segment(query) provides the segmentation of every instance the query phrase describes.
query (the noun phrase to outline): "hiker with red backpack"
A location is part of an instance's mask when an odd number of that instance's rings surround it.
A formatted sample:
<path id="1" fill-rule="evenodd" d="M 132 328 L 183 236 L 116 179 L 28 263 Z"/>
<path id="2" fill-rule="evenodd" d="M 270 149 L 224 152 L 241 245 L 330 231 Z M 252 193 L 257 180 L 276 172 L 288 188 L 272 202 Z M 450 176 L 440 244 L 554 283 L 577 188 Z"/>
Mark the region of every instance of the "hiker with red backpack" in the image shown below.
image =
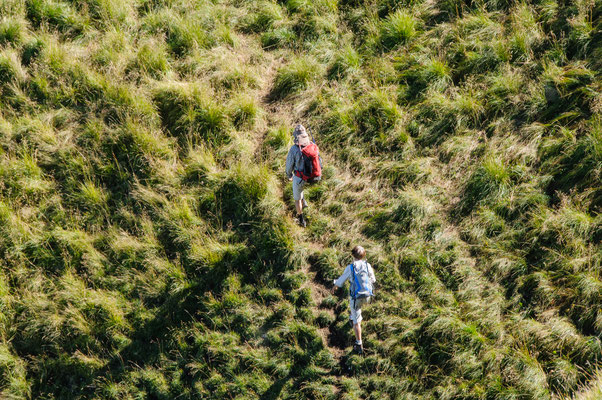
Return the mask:
<path id="1" fill-rule="evenodd" d="M 348 279 L 350 282 L 349 296 L 350 310 L 350 316 L 356 340 L 354 347 L 354 351 L 363 356 L 363 350 L 361 324 L 362 318 L 361 309 L 362 305 L 370 303 L 373 295 L 373 285 L 376 281 L 375 275 L 371 265 L 365 261 L 366 251 L 362 246 L 355 246 L 352 250 L 352 254 L 354 261 L 346 267 L 342 275 L 337 279 L 333 281 L 334 286 L 332 290 L 333 294 L 337 287 L 341 287 Z"/>
<path id="2" fill-rule="evenodd" d="M 292 180 L 293 194 L 298 222 L 302 227 L 306 227 L 306 220 L 302 211 L 309 206 L 304 198 L 303 191 L 305 184 L 318 182 L 321 178 L 321 159 L 319 155 L 319 149 L 314 140 L 310 140 L 308 133 L 303 125 L 297 124 L 293 132 L 294 142 L 287 155 L 285 172 L 287 177 Z"/>

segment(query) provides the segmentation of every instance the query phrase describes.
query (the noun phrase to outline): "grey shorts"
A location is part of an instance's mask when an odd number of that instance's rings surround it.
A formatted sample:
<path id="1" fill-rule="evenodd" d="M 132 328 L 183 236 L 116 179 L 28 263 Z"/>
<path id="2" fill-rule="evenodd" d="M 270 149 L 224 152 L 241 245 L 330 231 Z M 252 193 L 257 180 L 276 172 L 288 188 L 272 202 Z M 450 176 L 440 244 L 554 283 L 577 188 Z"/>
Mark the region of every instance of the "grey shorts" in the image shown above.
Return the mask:
<path id="1" fill-rule="evenodd" d="M 304 180 L 296 176 L 293 176 L 292 184 L 293 190 L 293 199 L 297 201 L 303 199 L 303 188 L 305 184 Z"/>
<path id="2" fill-rule="evenodd" d="M 359 323 L 362 321 L 361 307 L 362 305 L 370 303 L 371 297 L 355 300 L 350 297 L 349 299 L 350 309 L 350 320 L 352 320 L 354 324 Z"/>

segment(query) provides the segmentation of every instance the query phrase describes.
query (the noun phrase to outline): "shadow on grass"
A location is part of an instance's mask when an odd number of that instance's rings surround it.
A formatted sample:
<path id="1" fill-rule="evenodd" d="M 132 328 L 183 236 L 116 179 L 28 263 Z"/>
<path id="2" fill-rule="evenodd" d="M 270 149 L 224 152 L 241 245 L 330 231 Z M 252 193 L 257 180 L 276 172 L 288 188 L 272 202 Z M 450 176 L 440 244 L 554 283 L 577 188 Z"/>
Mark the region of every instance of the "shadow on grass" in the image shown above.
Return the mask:
<path id="1" fill-rule="evenodd" d="M 160 355 L 166 350 L 162 342 L 167 339 L 171 329 L 182 325 L 197 319 L 202 319 L 202 297 L 205 290 L 202 283 L 195 283 L 186 289 L 169 297 L 159 308 L 154 317 L 139 327 L 131 336 L 132 342 L 112 357 L 110 362 L 101 370 L 97 372 L 97 377 L 105 377 L 109 376 L 116 382 L 121 381 L 129 371 L 129 366 L 136 365 L 151 365 L 160 360 Z"/>
<path id="2" fill-rule="evenodd" d="M 268 389 L 260 398 L 262 400 L 275 400 L 279 398 L 285 385 L 293 378 L 291 373 L 289 375 L 274 382 Z"/>

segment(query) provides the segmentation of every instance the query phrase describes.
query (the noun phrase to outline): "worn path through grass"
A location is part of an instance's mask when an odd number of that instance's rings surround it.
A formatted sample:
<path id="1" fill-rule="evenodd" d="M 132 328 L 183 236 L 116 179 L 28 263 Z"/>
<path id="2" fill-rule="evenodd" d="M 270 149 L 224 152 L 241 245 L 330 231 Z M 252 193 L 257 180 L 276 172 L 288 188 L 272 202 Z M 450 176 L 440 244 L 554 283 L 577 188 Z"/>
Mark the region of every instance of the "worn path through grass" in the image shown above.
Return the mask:
<path id="1" fill-rule="evenodd" d="M 269 94 L 273 84 L 277 69 L 283 62 L 281 58 L 274 57 L 266 70 L 257 93 L 261 108 L 265 112 L 263 124 L 259 124 L 252 133 L 251 139 L 255 145 L 254 157 L 260 162 L 270 161 L 263 152 L 263 143 L 270 129 L 274 129 L 283 124 L 292 127 L 297 121 L 293 118 L 296 113 L 290 103 L 269 100 Z M 319 328 L 318 332 L 322 339 L 323 344 L 333 356 L 338 366 L 343 366 L 346 346 L 336 340 L 336 317 L 333 309 L 323 306 L 324 300 L 332 295 L 330 290 L 318 280 L 316 271 L 312 267 L 310 261 L 306 258 L 301 269 L 307 278 L 302 288 L 310 288 L 312 301 L 311 308 L 315 319 L 322 312 L 326 312 L 333 322 L 327 326 Z M 280 185 L 276 185 L 277 195 L 283 202 L 291 219 L 291 223 L 295 225 L 294 234 L 295 245 L 305 253 L 310 254 L 321 253 L 324 249 L 323 243 L 309 239 L 302 229 L 293 222 L 294 214 L 294 206 L 286 203 L 283 188 L 287 182 L 283 171 L 281 171 Z M 333 371 L 337 377 L 341 375 L 342 367 L 338 371 Z"/>
<path id="2" fill-rule="evenodd" d="M 341 328 L 339 312 L 349 312 L 346 308 L 342 309 L 338 304 L 339 300 L 333 300 L 329 283 L 320 275 L 317 261 L 320 255 L 329 248 L 329 237 L 313 234 L 310 227 L 303 229 L 297 226 L 293 220 L 295 212 L 289 194 L 284 192 L 291 189 L 284 175 L 284 171 L 275 171 L 279 185 L 274 185 L 275 195 L 282 201 L 293 228 L 292 232 L 296 250 L 305 257 L 300 270 L 307 277 L 300 289 L 309 289 L 311 297 L 310 306 L 314 319 L 328 322 L 319 324 L 317 329 L 323 344 L 332 356 L 337 366 L 329 372 L 336 378 L 336 386 L 340 386 L 342 377 L 349 372 L 346 365 L 351 352 L 351 343 L 347 343 L 346 333 L 342 329 L 352 329 L 347 325 Z M 440 203 L 438 193 L 448 193 L 456 191 L 457 183 L 444 173 L 445 165 L 439 160 L 433 160 L 434 177 L 430 183 L 431 201 L 437 203 L 435 209 L 445 227 L 440 240 L 459 243 L 463 249 L 461 261 L 445 274 L 457 275 L 457 279 L 443 280 L 451 291 L 456 302 L 467 301 L 468 306 L 462 307 L 462 312 L 468 315 L 481 314 L 480 310 L 470 306 L 471 302 L 483 301 L 484 294 L 470 291 L 470 282 L 477 282 L 480 287 L 488 287 L 488 281 L 480 270 L 475 267 L 476 261 L 460 237 L 459 230 L 451 216 L 453 205 Z M 273 58 L 269 61 L 257 92 L 257 97 L 263 114 L 262 123 L 257 125 L 251 134 L 255 148 L 253 153 L 258 162 L 270 165 L 281 165 L 277 157 L 285 157 L 286 154 L 265 151 L 264 143 L 271 131 L 284 127 L 291 129 L 298 122 L 303 123 L 301 111 L 295 108 L 295 99 L 271 100 L 270 95 L 278 69 L 283 65 L 284 60 L 280 57 L 269 55 Z M 397 195 L 397 191 L 390 188 L 372 174 L 363 174 L 362 179 L 352 176 L 347 169 L 338 165 L 335 157 L 330 157 L 322 145 L 321 151 L 325 165 L 332 169 L 337 179 L 341 181 L 338 188 L 350 188 L 350 193 L 360 202 L 351 206 L 362 215 L 371 210 L 360 210 L 364 206 L 375 210 L 385 203 L 392 201 Z M 361 232 L 365 221 L 357 220 L 345 230 L 345 236 L 360 241 L 375 251 L 380 251 L 381 244 L 367 238 Z M 324 216 L 317 203 L 310 204 L 309 217 L 311 226 L 312 219 L 318 220 Z M 370 335 L 370 328 L 366 325 L 365 335 Z M 362 197 L 372 199 L 369 204 L 365 203 Z M 450 287 L 458 283 L 460 288 Z"/>

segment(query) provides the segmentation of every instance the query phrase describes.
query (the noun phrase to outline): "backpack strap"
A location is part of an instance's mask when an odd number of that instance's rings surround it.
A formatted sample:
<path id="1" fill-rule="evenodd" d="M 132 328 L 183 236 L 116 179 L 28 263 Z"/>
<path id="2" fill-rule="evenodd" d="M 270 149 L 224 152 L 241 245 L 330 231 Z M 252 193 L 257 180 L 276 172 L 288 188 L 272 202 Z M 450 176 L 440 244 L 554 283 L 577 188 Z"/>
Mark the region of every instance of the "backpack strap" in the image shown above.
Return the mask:
<path id="1" fill-rule="evenodd" d="M 350 295 L 355 301 L 359 288 L 361 288 L 361 285 L 355 273 L 355 262 L 353 263 L 351 263 L 350 266 L 353 278 L 353 282 L 355 286 L 355 292 L 350 294 Z M 351 293 L 351 284 L 350 286 L 350 291 Z"/>
<path id="2" fill-rule="evenodd" d="M 294 175 L 300 178 L 305 181 L 307 179 L 304 175 L 300 170 L 295 169 L 294 171 Z M 299 143 L 297 143 L 297 145 L 299 149 L 301 156 L 302 161 L 303 159 L 303 154 L 302 149 Z"/>
<path id="3" fill-rule="evenodd" d="M 352 263 L 348 266 L 351 270 L 351 272 L 353 280 L 354 281 L 350 282 L 350 287 L 349 289 L 350 293 L 350 297 L 355 300 L 355 296 L 353 292 L 352 293 L 352 288 L 353 284 L 357 285 L 356 282 L 356 278 L 354 270 L 354 264 Z"/>

